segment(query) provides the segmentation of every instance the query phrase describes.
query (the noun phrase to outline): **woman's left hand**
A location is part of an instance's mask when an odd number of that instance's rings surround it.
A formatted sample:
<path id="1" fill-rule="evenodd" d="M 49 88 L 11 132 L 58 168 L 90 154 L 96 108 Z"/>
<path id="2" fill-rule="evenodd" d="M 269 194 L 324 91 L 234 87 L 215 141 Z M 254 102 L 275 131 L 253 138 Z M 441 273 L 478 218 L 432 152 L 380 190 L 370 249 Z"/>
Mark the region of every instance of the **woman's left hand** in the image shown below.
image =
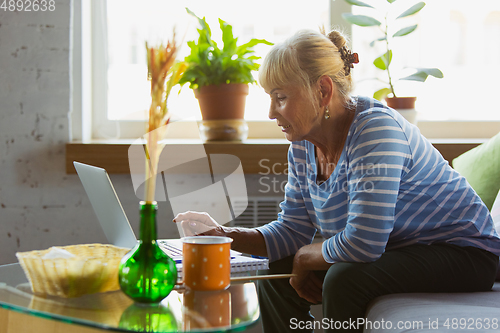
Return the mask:
<path id="1" fill-rule="evenodd" d="M 322 287 L 323 281 L 320 280 L 314 271 L 304 270 L 298 268 L 297 269 L 295 263 L 292 272 L 295 276 L 290 278 L 290 283 L 297 292 L 299 296 L 314 304 L 322 303 Z"/>
<path id="2" fill-rule="evenodd" d="M 321 250 L 321 243 L 317 243 L 304 246 L 295 254 L 293 265 L 292 274 L 296 274 L 290 280 L 290 284 L 297 292 L 299 296 L 314 304 L 319 304 L 322 300 L 322 290 L 323 282 L 316 273 L 316 271 L 326 271 L 331 265 L 326 262 L 323 258 Z"/>

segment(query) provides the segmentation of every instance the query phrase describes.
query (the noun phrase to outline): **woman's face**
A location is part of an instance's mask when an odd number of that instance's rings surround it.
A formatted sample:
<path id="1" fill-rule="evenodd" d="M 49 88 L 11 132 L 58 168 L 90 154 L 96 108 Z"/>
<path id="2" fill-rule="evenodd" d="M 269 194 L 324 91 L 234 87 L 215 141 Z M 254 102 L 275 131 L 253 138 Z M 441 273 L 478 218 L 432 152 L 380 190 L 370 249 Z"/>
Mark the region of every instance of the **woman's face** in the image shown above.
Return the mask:
<path id="1" fill-rule="evenodd" d="M 269 118 L 277 120 L 277 125 L 281 127 L 282 131 L 288 141 L 298 141 L 306 139 L 314 133 L 314 131 L 319 129 L 321 117 L 318 109 L 314 108 L 313 104 L 310 99 L 306 89 L 295 86 L 288 86 L 281 88 L 274 88 L 267 92 L 271 98 L 271 103 L 269 113 Z"/>

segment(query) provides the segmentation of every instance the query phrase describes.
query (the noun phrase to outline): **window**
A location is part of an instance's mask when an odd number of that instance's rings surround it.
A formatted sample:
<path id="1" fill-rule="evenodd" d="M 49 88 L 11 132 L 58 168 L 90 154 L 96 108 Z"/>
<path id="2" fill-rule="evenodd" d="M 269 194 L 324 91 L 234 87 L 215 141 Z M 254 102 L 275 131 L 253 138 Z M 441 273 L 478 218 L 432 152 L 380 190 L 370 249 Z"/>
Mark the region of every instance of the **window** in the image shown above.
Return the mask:
<path id="1" fill-rule="evenodd" d="M 488 13 L 484 19 L 484 39 L 483 43 L 484 55 L 484 64 L 487 66 L 493 66 L 498 68 L 500 66 L 499 62 L 500 56 L 500 10 L 495 10 Z"/>
<path id="2" fill-rule="evenodd" d="M 141 1 L 141 5 L 137 6 L 137 1 L 127 0 L 107 0 L 108 53 L 108 100 L 107 109 L 109 119 L 144 119 L 144 112 L 139 111 L 149 107 L 149 83 L 145 79 L 146 67 L 144 41 L 158 44 L 158 40 L 171 38 L 174 24 L 177 31 L 177 40 L 181 40 L 185 33 L 185 41 L 197 39 L 198 22 L 191 16 L 186 13 L 185 6 L 201 17 L 206 17 L 211 28 L 213 39 L 222 43 L 218 20 L 220 18 L 233 25 L 233 32 L 241 44 L 253 38 L 262 38 L 275 42 L 283 40 L 292 34 L 295 27 L 316 29 L 321 23 L 328 27 L 328 0 L 315 0 L 307 2 L 296 0 L 287 2 L 285 7 L 283 2 L 258 0 L 249 1 L 235 7 L 235 2 L 228 0 L 209 1 L 203 0 L 176 3 L 171 1 L 157 0 Z M 269 98 L 258 86 L 252 85 L 248 102 L 246 118 L 250 120 L 262 120 L 267 118 L 267 108 L 262 106 L 268 104 Z M 197 103 L 191 90 L 186 86 L 178 97 L 171 100 L 170 110 L 174 113 L 185 113 L 186 109 L 198 111 Z M 257 55 L 264 57 L 270 46 L 259 45 L 255 48 Z M 177 57 L 181 59 L 189 53 L 189 48 L 184 44 Z M 202 115 L 197 112 L 194 116 L 200 120 Z M 137 97 L 124 99 L 124 95 Z"/>
<path id="3" fill-rule="evenodd" d="M 188 2 L 157 0 L 143 0 L 139 3 L 132 0 L 109 0 L 92 2 L 91 16 L 93 31 L 92 65 L 93 69 L 93 96 L 94 104 L 92 137 L 97 138 L 108 138 L 130 136 L 144 131 L 144 127 L 141 123 L 147 116 L 150 100 L 150 84 L 146 77 L 147 72 L 145 42 L 156 44 L 172 38 L 173 27 L 175 26 L 178 41 L 185 37 L 177 59 L 183 59 L 189 52 L 186 41 L 197 39 L 198 21 L 186 13 L 185 6 L 201 17 L 205 17 L 211 28 L 214 40 L 222 42 L 218 19 L 221 18 L 233 26 L 233 33 L 238 39 L 238 43 L 244 43 L 252 38 L 263 38 L 273 42 L 279 42 L 291 35 L 298 28 L 307 28 L 316 29 L 322 25 L 329 27 L 329 0 L 313 0 L 306 2 L 300 0 L 286 1 L 276 1 L 256 0 L 249 2 L 239 2 L 235 7 L 235 2 L 230 0 L 193 0 Z M 198 104 L 191 89 L 187 85 L 182 88 L 180 95 L 173 91 L 169 100 L 169 112 L 181 118 L 193 117 L 201 120 Z M 269 97 L 258 85 L 251 85 L 246 107 L 246 120 L 267 120 Z M 263 57 L 270 48 L 265 45 L 258 45 L 255 49 L 257 55 Z"/>
<path id="4" fill-rule="evenodd" d="M 480 0 L 473 2 L 466 0 L 428 0 L 425 7 L 416 16 L 399 19 L 393 33 L 399 29 L 414 24 L 420 25 L 416 31 L 409 35 L 394 39 L 392 44 L 393 52 L 393 65 L 390 72 L 393 77 L 402 77 L 409 73 L 404 70 L 405 66 L 420 67 L 437 67 L 445 74 L 443 79 L 428 78 L 426 82 L 401 81 L 396 83 L 396 91 L 401 91 L 401 95 L 416 93 L 420 119 L 447 121 L 457 120 L 468 121 L 473 120 L 500 121 L 500 107 L 491 104 L 491 98 L 497 94 L 499 87 L 496 79 L 500 73 L 500 2 L 496 0 Z M 368 79 L 375 76 L 385 80 L 372 64 L 372 60 L 385 52 L 380 47 L 383 43 L 370 47 L 369 43 L 374 39 L 381 36 L 378 27 L 371 28 L 353 27 L 353 49 L 360 54 L 361 62 L 355 73 L 355 78 L 358 83 L 358 93 L 367 95 L 380 88 L 380 83 Z M 401 9 L 398 14 L 418 1 L 398 1 L 390 6 L 399 5 Z M 353 7 L 353 13 L 371 15 L 369 8 Z M 386 0 L 374 0 L 369 3 L 376 6 L 388 5 Z"/>
<path id="5" fill-rule="evenodd" d="M 146 79 L 145 42 L 156 43 L 171 38 L 174 23 L 179 38 L 185 34 L 184 41 L 197 39 L 197 22 L 185 13 L 185 4 L 198 15 L 206 17 L 215 39 L 220 39 L 218 17 L 233 25 L 234 33 L 242 43 L 252 38 L 264 38 L 277 44 L 301 28 L 317 29 L 321 26 L 339 26 L 352 36 L 353 51 L 359 52 L 361 62 L 354 69 L 355 94 L 370 95 L 379 88 L 377 81 L 370 79 L 379 75 L 371 62 L 383 52 L 368 44 L 378 34 L 377 30 L 349 26 L 339 15 L 352 9 L 344 0 L 277 1 L 257 0 L 236 3 L 230 0 L 192 0 L 188 2 L 157 0 L 144 0 L 140 2 L 129 0 L 94 0 L 86 2 L 74 2 L 76 13 L 83 13 L 80 32 L 78 19 L 75 19 L 75 44 L 81 43 L 83 52 L 81 72 L 76 61 L 75 81 L 83 81 L 81 100 L 93 111 L 91 117 L 84 109 L 81 116 L 76 111 L 73 121 L 78 125 L 73 138 L 136 138 L 144 133 L 144 115 L 149 105 L 149 83 Z M 394 67 L 439 67 L 446 77 L 440 80 L 430 77 L 426 83 L 400 82 L 397 87 L 403 94 L 409 91 L 418 96 L 419 124 L 424 135 L 431 137 L 490 137 L 500 130 L 500 107 L 489 101 L 499 88 L 494 79 L 500 72 L 500 2 L 496 0 L 478 0 L 472 4 L 467 0 L 428 0 L 425 8 L 418 14 L 407 19 L 406 24 L 419 23 L 417 31 L 396 41 L 394 47 Z M 260 87 L 254 85 L 247 100 L 246 117 L 251 123 L 257 122 L 265 135 L 276 128 L 275 137 L 283 137 L 277 128 L 267 120 L 269 98 Z M 170 101 L 170 111 L 183 117 L 188 113 L 200 119 L 199 108 L 191 90 L 186 85 L 179 96 L 173 93 Z M 262 45 L 255 50 L 262 58 L 270 47 Z M 406 9 L 416 0 L 395 1 Z M 180 60 L 190 51 L 184 44 L 179 55 Z M 361 15 L 367 9 L 353 6 L 352 11 Z M 370 4 L 387 3 L 387 0 L 369 0 Z M 85 82 L 92 87 L 91 93 L 85 90 Z M 88 129 L 79 134 L 81 127 Z M 92 69 L 92 77 L 86 77 Z M 80 103 L 77 95 L 74 103 Z M 80 90 L 76 83 L 73 88 Z"/>

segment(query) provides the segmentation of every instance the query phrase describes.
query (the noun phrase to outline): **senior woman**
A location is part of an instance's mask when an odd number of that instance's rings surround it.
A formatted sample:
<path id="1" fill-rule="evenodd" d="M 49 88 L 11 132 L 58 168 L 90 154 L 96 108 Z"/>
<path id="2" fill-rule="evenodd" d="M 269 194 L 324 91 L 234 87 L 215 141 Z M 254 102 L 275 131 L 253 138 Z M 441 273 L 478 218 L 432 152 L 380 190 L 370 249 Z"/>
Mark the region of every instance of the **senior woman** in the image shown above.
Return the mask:
<path id="1" fill-rule="evenodd" d="M 289 171 L 284 200 L 277 220 L 255 229 L 223 227 L 204 213 L 188 212 L 177 215 L 175 220 L 187 227 L 199 224 L 212 228 L 206 234 L 229 236 L 233 239 L 233 248 L 246 253 L 269 257 L 271 271 L 277 273 L 293 272 L 295 276 L 289 279 L 263 281 L 258 284 L 264 332 L 286 332 L 298 327 L 311 327 L 310 304 L 322 303 L 324 316 L 329 324 L 322 327 L 327 330 L 340 327 L 347 331 L 362 331 L 362 321 L 369 302 L 379 296 L 394 293 L 487 291 L 493 286 L 500 252 L 500 240 L 494 229 L 488 209 L 462 176 L 455 172 L 418 130 L 395 111 L 372 99 L 351 96 L 351 66 L 357 59 L 346 47 L 346 39 L 335 30 L 326 35 L 313 31 L 300 31 L 283 43 L 273 47 L 265 59 L 259 73 L 259 82 L 272 99 L 268 117 L 275 120 L 291 144 L 288 155 Z M 317 231 L 323 238 L 322 242 L 312 242 Z"/>

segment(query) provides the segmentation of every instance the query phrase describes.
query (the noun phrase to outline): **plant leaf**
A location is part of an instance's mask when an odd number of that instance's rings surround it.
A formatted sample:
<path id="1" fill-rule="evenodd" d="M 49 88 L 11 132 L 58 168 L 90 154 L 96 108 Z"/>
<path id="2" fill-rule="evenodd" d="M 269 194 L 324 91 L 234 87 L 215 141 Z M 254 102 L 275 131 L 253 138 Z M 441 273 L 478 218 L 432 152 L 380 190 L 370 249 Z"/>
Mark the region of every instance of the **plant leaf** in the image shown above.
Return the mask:
<path id="1" fill-rule="evenodd" d="M 220 28 L 222 32 L 223 50 L 224 53 L 230 54 L 234 54 L 235 50 L 236 50 L 237 38 L 233 38 L 232 26 L 228 24 L 224 21 L 220 19 L 219 20 Z"/>
<path id="2" fill-rule="evenodd" d="M 263 39 L 253 39 L 243 45 L 237 46 L 237 39 L 233 35 L 233 27 L 221 19 L 219 19 L 219 23 L 222 34 L 223 45 L 222 49 L 218 47 L 216 42 L 211 39 L 211 32 L 209 27 L 204 18 L 200 20 L 193 12 L 186 8 L 188 13 L 196 17 L 201 25 L 201 29 L 198 29 L 199 37 L 197 41 L 188 41 L 187 44 L 192 52 L 183 59 L 188 66 L 179 81 L 180 86 L 188 82 L 191 89 L 196 89 L 202 86 L 226 83 L 255 83 L 252 72 L 258 70 L 260 65 L 254 61 L 261 57 L 252 55 L 254 52 L 253 47 L 259 43 L 270 45 L 274 45 Z"/>
<path id="3" fill-rule="evenodd" d="M 202 29 L 197 29 L 197 30 L 199 34 L 199 38 L 198 42 L 199 44 L 206 43 L 214 47 L 217 47 L 217 45 L 211 38 L 211 30 L 205 19 L 206 18 L 200 18 L 192 11 L 188 8 L 186 6 L 186 11 L 197 19 Z"/>
<path id="4" fill-rule="evenodd" d="M 246 54 L 253 53 L 254 51 L 250 49 L 259 44 L 272 45 L 274 44 L 264 39 L 251 39 L 250 41 L 237 47 L 236 52 L 237 56 L 242 56 Z"/>
<path id="5" fill-rule="evenodd" d="M 385 41 L 386 39 L 385 35 L 384 37 L 381 37 L 372 41 L 372 43 L 371 41 L 369 45 L 371 46 L 369 47 L 373 47 L 374 46 L 376 42 L 381 41 Z"/>
<path id="6" fill-rule="evenodd" d="M 244 44 L 240 45 L 240 48 L 250 48 L 256 46 L 256 45 L 261 43 L 267 45 L 274 45 L 274 44 L 264 39 L 251 39 L 250 41 Z"/>
<path id="7" fill-rule="evenodd" d="M 418 26 L 416 23 L 415 25 L 409 26 L 401 29 L 396 32 L 393 36 L 394 37 L 398 37 L 407 35 L 414 31 L 415 31 Z"/>
<path id="8" fill-rule="evenodd" d="M 444 76 L 443 74 L 439 69 L 435 68 L 417 68 L 417 72 L 413 74 L 403 78 L 400 79 L 403 80 L 409 80 L 421 82 L 425 82 L 428 76 L 433 76 L 437 78 L 443 78 Z"/>
<path id="9" fill-rule="evenodd" d="M 350 13 L 343 13 L 342 16 L 344 19 L 350 23 L 360 26 L 364 27 L 373 26 L 380 26 L 381 22 L 374 18 L 369 16 L 363 15 L 354 15 Z"/>
<path id="10" fill-rule="evenodd" d="M 348 3 L 352 5 L 364 7 L 374 8 L 374 7 L 368 4 L 358 0 L 344 0 Z"/>
<path id="11" fill-rule="evenodd" d="M 382 70 L 386 70 L 392 60 L 392 50 L 389 50 L 389 51 L 380 56 L 374 60 L 373 64 L 378 68 Z"/>
<path id="12" fill-rule="evenodd" d="M 431 76 L 438 78 L 443 78 L 444 76 L 442 72 L 442 71 L 437 68 L 420 68 L 417 70 L 422 70 L 424 71 Z"/>
<path id="13" fill-rule="evenodd" d="M 416 72 L 416 73 L 400 79 L 401 80 L 408 80 L 412 81 L 425 82 L 428 76 L 429 75 L 424 72 Z"/>
<path id="14" fill-rule="evenodd" d="M 388 2 L 392 4 L 392 3 L 396 1 L 397 0 L 387 0 Z"/>
<path id="15" fill-rule="evenodd" d="M 387 95 L 388 95 L 391 93 L 391 89 L 387 88 L 383 88 L 379 90 L 375 92 L 374 91 L 373 98 L 378 100 L 380 101 L 383 101 Z"/>
<path id="16" fill-rule="evenodd" d="M 425 5 L 425 3 L 423 2 L 419 2 L 408 9 L 401 14 L 395 19 L 397 19 L 413 15 L 420 11 Z"/>

